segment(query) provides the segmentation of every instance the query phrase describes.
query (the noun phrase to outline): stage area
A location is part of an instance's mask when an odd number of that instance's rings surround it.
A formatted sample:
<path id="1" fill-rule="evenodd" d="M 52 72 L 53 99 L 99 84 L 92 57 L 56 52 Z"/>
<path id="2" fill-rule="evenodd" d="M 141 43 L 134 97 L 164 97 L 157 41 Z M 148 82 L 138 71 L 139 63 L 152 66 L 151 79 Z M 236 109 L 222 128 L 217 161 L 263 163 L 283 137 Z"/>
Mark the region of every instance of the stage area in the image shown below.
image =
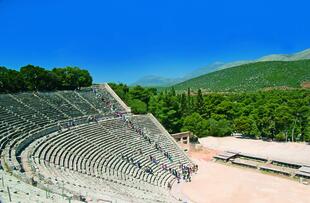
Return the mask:
<path id="1" fill-rule="evenodd" d="M 225 138 L 209 138 L 203 139 L 204 146 L 212 147 L 212 149 L 205 148 L 199 151 L 190 151 L 189 155 L 199 166 L 198 174 L 194 175 L 192 182 L 186 183 L 176 184 L 171 193 L 180 194 L 184 202 L 199 203 L 289 203 L 310 203 L 310 185 L 305 185 L 297 181 L 290 178 L 280 177 L 276 175 L 262 173 L 260 171 L 242 167 L 229 165 L 219 162 L 214 162 L 212 157 L 225 150 L 237 150 L 247 153 L 253 154 L 257 153 L 262 156 L 270 156 L 281 159 L 291 157 L 297 162 L 305 162 L 310 163 L 309 159 L 310 150 L 308 145 L 298 144 L 293 143 L 283 144 L 241 139 L 231 137 Z M 280 154 L 282 150 L 283 155 Z"/>
<path id="2" fill-rule="evenodd" d="M 199 173 L 194 177 L 192 182 L 190 183 L 180 185 L 180 190 L 188 202 L 203 203 L 266 203 L 270 202 L 275 203 L 310 203 L 310 187 L 288 179 L 264 174 L 248 169 L 228 166 L 210 161 L 208 162 L 204 160 L 196 160 L 200 167 Z"/>
<path id="3" fill-rule="evenodd" d="M 207 148 L 211 149 L 215 149 L 219 151 L 234 151 L 251 154 L 269 158 L 267 159 L 272 159 L 285 161 L 294 162 L 310 165 L 310 145 L 301 143 L 288 143 L 268 142 L 260 140 L 245 139 L 233 137 L 225 137 L 221 138 L 211 137 L 206 137 L 208 138 L 203 138 L 199 140 L 202 145 Z"/>

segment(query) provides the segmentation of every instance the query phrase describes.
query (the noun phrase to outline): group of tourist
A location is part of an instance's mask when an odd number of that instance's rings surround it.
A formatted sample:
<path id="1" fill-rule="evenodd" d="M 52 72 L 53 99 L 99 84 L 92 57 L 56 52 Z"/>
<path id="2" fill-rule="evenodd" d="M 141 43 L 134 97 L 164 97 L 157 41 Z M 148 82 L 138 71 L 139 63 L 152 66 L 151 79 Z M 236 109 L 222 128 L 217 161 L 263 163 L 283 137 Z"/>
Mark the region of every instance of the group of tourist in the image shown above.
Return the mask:
<path id="1" fill-rule="evenodd" d="M 122 152 L 121 155 L 122 160 L 126 161 L 128 163 L 132 164 L 140 169 L 142 169 L 142 165 L 140 161 L 138 160 L 136 161 L 132 158 L 134 157 L 129 157 L 125 155 Z M 145 167 L 144 171 L 149 174 L 153 175 L 153 169 L 149 166 L 145 166 Z M 150 157 L 153 161 L 158 163 L 155 158 L 150 155 Z"/>
<path id="2" fill-rule="evenodd" d="M 148 167 L 145 168 L 145 172 L 149 174 L 153 175 L 154 173 L 152 168 L 148 166 Z"/>
<path id="3" fill-rule="evenodd" d="M 98 122 L 98 118 L 97 120 L 96 116 L 92 116 L 92 115 L 88 117 L 87 120 L 89 122 Z"/>
<path id="4" fill-rule="evenodd" d="M 163 150 L 163 149 L 159 143 L 155 143 L 155 145 L 154 145 L 156 149 L 162 153 L 163 153 L 164 156 L 171 162 L 173 162 L 171 154 L 168 152 Z"/>
<path id="5" fill-rule="evenodd" d="M 154 143 L 153 142 L 153 140 L 147 135 L 148 134 L 144 132 L 143 129 L 135 125 L 134 124 L 131 120 L 128 119 L 126 115 L 119 113 L 119 115 L 121 115 L 123 121 L 124 121 L 128 128 L 135 130 L 135 132 L 141 136 L 150 144 Z"/>
<path id="6" fill-rule="evenodd" d="M 104 104 L 106 106 L 109 108 L 110 108 L 110 109 L 113 113 L 116 109 L 113 103 L 110 99 L 106 99 L 103 95 L 102 96 L 100 92 L 99 94 L 95 88 L 92 88 L 93 93 L 95 93 L 96 97 L 101 99 L 101 100 Z"/>
<path id="7" fill-rule="evenodd" d="M 144 132 L 142 128 L 135 126 L 133 122 L 126 117 L 126 115 L 119 113 L 119 114 L 122 118 L 122 119 L 126 124 L 129 127 L 127 128 L 133 129 L 140 135 L 150 144 L 152 144 L 154 142 L 148 135 L 147 137 L 147 133 Z M 164 155 L 171 163 L 173 162 L 172 155 L 168 152 L 163 149 L 160 144 L 155 142 L 154 145 L 154 147 Z M 150 159 L 151 161 L 157 164 L 157 161 L 153 159 Z"/>
<path id="8" fill-rule="evenodd" d="M 128 119 L 127 115 L 119 112 L 115 112 L 115 113 L 117 117 L 121 117 L 127 127 L 134 130 L 135 132 L 141 136 L 150 144 L 154 142 L 154 146 L 156 150 L 161 152 L 170 162 L 171 164 L 173 161 L 172 156 L 169 152 L 164 150 L 160 143 L 155 142 L 147 135 L 141 127 L 137 126 L 129 119 Z M 162 170 L 167 171 L 176 178 L 176 179 L 179 184 L 182 179 L 187 182 L 191 182 L 191 177 L 193 173 L 197 172 L 198 168 L 198 165 L 188 166 L 179 162 L 179 170 L 173 168 L 168 166 L 165 162 L 160 165 Z M 122 159 L 137 166 L 140 170 L 142 168 L 141 164 L 139 161 L 135 162 L 134 161 L 132 157 L 131 158 L 125 157 L 122 153 Z M 149 155 L 149 161 L 154 164 L 157 165 L 161 162 L 153 155 Z M 144 171 L 149 174 L 153 174 L 153 169 L 149 166 L 145 166 L 145 170 Z M 141 148 L 137 150 L 137 151 L 139 155 L 143 155 L 142 149 Z M 172 186 L 171 183 L 168 183 L 168 187 L 170 190 Z"/>
<path id="9" fill-rule="evenodd" d="M 149 158 L 151 162 L 155 164 L 159 164 L 159 160 L 157 160 L 154 156 L 150 155 L 149 154 Z"/>
<path id="10" fill-rule="evenodd" d="M 58 128 L 58 132 L 62 132 L 60 131 L 64 128 L 66 128 L 70 130 L 70 128 L 76 126 L 75 120 L 71 120 L 65 123 L 62 123 L 62 124 L 58 122 L 57 126 Z"/>
<path id="11" fill-rule="evenodd" d="M 187 166 L 181 163 L 179 166 L 182 174 L 183 180 L 185 180 L 187 183 L 188 181 L 191 182 L 191 177 L 192 173 L 194 173 L 196 169 L 195 170 L 196 166 L 197 165 L 191 166 Z"/>
<path id="12" fill-rule="evenodd" d="M 121 152 L 121 156 L 122 160 L 126 161 L 128 163 L 132 164 L 140 169 L 142 168 L 141 162 L 139 160 L 135 161 L 132 157 L 129 157 L 125 155 L 122 153 Z"/>
<path id="13" fill-rule="evenodd" d="M 198 165 L 188 166 L 184 164 L 180 163 L 179 164 L 179 168 L 181 172 L 176 171 L 178 170 L 172 169 L 174 170 L 169 170 L 172 175 L 176 178 L 178 183 L 180 183 L 181 178 L 182 179 L 187 182 L 191 182 L 191 178 L 192 174 L 197 172 L 198 170 Z"/>

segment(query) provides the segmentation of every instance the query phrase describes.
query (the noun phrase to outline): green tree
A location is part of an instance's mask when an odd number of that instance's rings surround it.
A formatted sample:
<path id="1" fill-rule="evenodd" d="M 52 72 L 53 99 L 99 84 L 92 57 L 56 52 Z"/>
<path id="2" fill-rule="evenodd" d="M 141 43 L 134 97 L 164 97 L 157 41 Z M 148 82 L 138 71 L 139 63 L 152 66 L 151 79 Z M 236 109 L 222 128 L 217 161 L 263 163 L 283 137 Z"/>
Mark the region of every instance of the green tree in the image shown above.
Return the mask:
<path id="1" fill-rule="evenodd" d="M 0 92 L 17 92 L 26 90 L 25 84 L 22 75 L 17 71 L 8 69 L 4 67 L 0 67 Z"/>
<path id="2" fill-rule="evenodd" d="M 234 120 L 235 131 L 242 134 L 247 136 L 259 138 L 260 134 L 258 130 L 257 126 L 253 118 L 248 117 L 244 116 L 241 116 L 241 117 Z"/>
<path id="3" fill-rule="evenodd" d="M 209 93 L 203 96 L 201 91 L 195 95 L 191 93 L 190 89 L 186 92 L 177 93 L 172 89 L 166 89 L 158 93 L 149 95 L 148 112 L 152 112 L 167 129 L 171 133 L 183 130 L 191 130 L 201 137 L 206 136 L 226 136 L 231 134 L 231 132 L 239 132 L 250 137 L 257 138 L 280 139 L 279 136 L 285 135 L 288 139 L 296 141 L 308 141 L 310 136 L 309 133 L 310 90 L 276 90 L 270 91 L 223 93 Z M 140 86 L 140 91 L 132 91 L 126 94 L 128 98 L 142 98 L 140 93 L 148 89 Z"/>
<path id="4" fill-rule="evenodd" d="M 296 114 L 297 116 L 296 120 L 299 122 L 300 126 L 301 140 L 304 141 L 306 140 L 306 136 L 307 128 L 310 124 L 310 107 L 308 106 L 300 106 L 298 109 Z"/>
<path id="5" fill-rule="evenodd" d="M 21 67 L 20 72 L 21 73 L 23 77 L 28 90 L 34 91 L 43 90 L 49 90 L 56 89 L 56 87 L 53 87 L 51 84 L 53 79 L 54 79 L 52 75 L 46 70 L 45 69 L 38 66 L 28 65 L 27 66 Z"/>
<path id="6" fill-rule="evenodd" d="M 204 100 L 201 89 L 198 89 L 196 100 L 195 105 L 195 111 L 199 113 L 200 115 L 204 115 L 205 111 L 205 105 Z"/>
<path id="7" fill-rule="evenodd" d="M 295 128 L 296 122 L 292 115 L 291 110 L 288 106 L 287 106 L 282 105 L 275 109 L 275 120 L 276 130 L 278 133 L 282 132 L 286 134 L 288 137 L 289 131 L 291 128 Z M 293 134 L 291 134 L 291 140 L 294 141 L 295 139 L 294 134 L 294 130 L 293 132 L 292 130 Z"/>
<path id="8" fill-rule="evenodd" d="M 134 99 L 129 101 L 129 105 L 131 108 L 133 113 L 142 114 L 148 113 L 147 112 L 147 105 L 142 101 L 138 99 Z"/>
<path id="9" fill-rule="evenodd" d="M 52 71 L 56 76 L 59 83 L 59 89 L 73 90 L 82 87 L 87 87 L 91 85 L 92 83 L 92 78 L 87 70 L 84 70 L 77 67 L 66 67 L 64 68 L 54 68 Z"/>
<path id="10" fill-rule="evenodd" d="M 186 94 L 184 93 L 182 93 L 180 97 L 180 107 L 181 115 L 183 116 L 187 116 L 189 114 L 188 107 L 188 103 L 186 98 Z"/>
<path id="11" fill-rule="evenodd" d="M 128 101 L 130 98 L 128 92 L 129 94 L 129 87 L 125 84 L 121 83 L 119 84 L 113 83 L 109 83 L 109 85 L 115 92 L 120 98 L 122 98 L 123 101 L 128 102 Z"/>
<path id="12" fill-rule="evenodd" d="M 208 136 L 214 136 L 219 137 L 232 135 L 231 134 L 232 131 L 230 125 L 228 121 L 224 119 L 222 119 L 218 121 L 212 118 L 211 118 L 207 120 L 208 134 Z"/>
<path id="13" fill-rule="evenodd" d="M 182 131 L 189 131 L 193 132 L 196 136 L 201 137 L 207 136 L 208 134 L 208 128 L 207 130 L 208 125 L 206 120 L 201 117 L 198 113 L 194 113 L 190 115 L 185 117 L 183 123 Z"/>

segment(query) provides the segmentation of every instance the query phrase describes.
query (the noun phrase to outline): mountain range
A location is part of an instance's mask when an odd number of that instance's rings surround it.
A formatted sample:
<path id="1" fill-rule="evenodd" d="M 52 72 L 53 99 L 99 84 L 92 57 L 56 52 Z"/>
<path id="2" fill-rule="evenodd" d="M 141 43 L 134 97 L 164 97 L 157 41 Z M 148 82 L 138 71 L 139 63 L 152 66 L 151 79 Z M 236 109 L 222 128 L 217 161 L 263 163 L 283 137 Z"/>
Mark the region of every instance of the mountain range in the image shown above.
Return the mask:
<path id="1" fill-rule="evenodd" d="M 226 63 L 218 61 L 210 64 L 204 67 L 196 69 L 196 70 L 191 72 L 180 78 L 170 78 L 159 76 L 154 75 L 146 76 L 138 80 L 132 84 L 130 85 L 139 85 L 149 87 L 151 86 L 156 87 L 165 87 L 174 85 L 200 76 L 209 73 L 219 70 L 225 69 L 251 63 L 266 61 L 292 61 L 306 59 L 310 59 L 310 49 L 305 49 L 307 50 L 302 51 L 292 54 L 275 54 L 264 56 L 255 60 L 246 60 L 230 62 Z"/>
<path id="2" fill-rule="evenodd" d="M 200 88 L 204 92 L 245 92 L 261 90 L 267 90 L 280 89 L 284 90 L 306 88 L 310 88 L 310 59 L 303 59 L 305 60 L 281 61 L 262 61 L 245 64 L 216 71 L 193 78 L 177 84 L 172 87 L 179 91 L 185 91 L 189 88 L 194 91 Z"/>

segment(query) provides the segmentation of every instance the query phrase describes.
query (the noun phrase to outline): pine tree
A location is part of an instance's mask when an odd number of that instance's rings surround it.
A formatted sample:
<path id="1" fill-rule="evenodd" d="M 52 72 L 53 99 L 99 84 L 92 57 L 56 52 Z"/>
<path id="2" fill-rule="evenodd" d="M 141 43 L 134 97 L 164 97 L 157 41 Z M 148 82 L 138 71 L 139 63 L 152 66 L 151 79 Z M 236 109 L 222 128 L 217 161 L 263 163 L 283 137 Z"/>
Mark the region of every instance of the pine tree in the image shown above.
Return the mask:
<path id="1" fill-rule="evenodd" d="M 195 111 L 197 112 L 201 115 L 203 115 L 205 112 L 205 105 L 204 100 L 201 89 L 198 89 L 197 98 L 196 96 Z"/>
<path id="2" fill-rule="evenodd" d="M 182 93 L 180 99 L 180 109 L 182 116 L 184 116 L 188 115 L 188 110 L 187 101 L 186 94 L 184 93 Z"/>
<path id="3" fill-rule="evenodd" d="M 192 108 L 193 106 L 192 105 L 193 103 L 191 94 L 191 90 L 192 89 L 188 88 L 187 93 L 187 104 L 188 112 L 187 110 L 188 115 L 192 113 L 193 111 L 194 113 L 194 109 Z"/>

